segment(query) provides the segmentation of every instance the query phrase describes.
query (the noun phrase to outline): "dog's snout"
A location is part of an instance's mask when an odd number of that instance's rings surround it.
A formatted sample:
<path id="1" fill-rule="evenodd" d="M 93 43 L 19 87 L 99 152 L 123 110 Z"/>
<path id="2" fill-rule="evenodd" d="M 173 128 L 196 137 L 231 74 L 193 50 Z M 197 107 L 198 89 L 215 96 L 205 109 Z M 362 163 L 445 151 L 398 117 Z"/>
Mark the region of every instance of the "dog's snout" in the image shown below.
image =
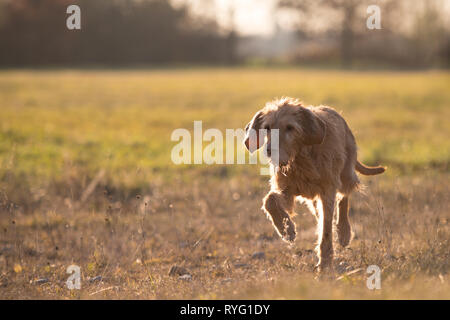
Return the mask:
<path id="1" fill-rule="evenodd" d="M 266 148 L 266 153 L 268 157 L 271 157 L 271 144 L 269 143 L 267 143 Z"/>
<path id="2" fill-rule="evenodd" d="M 244 144 L 248 150 L 250 149 L 249 142 L 250 139 L 248 138 L 246 138 L 244 142 Z"/>

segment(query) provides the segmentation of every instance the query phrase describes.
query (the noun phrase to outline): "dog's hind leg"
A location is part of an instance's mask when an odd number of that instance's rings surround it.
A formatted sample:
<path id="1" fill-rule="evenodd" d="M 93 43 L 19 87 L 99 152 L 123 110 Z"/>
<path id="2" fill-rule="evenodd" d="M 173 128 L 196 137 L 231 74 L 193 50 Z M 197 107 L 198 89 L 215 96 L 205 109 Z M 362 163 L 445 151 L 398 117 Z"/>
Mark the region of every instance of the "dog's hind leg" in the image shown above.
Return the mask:
<path id="1" fill-rule="evenodd" d="M 340 201 L 338 207 L 337 224 L 337 228 L 338 240 L 341 246 L 346 247 L 350 243 L 352 234 L 348 213 L 349 211 L 349 198 L 346 194 Z"/>
<path id="2" fill-rule="evenodd" d="M 319 271 L 323 271 L 328 268 L 332 267 L 333 253 L 332 231 L 333 219 L 334 208 L 335 204 L 336 192 L 335 190 L 329 190 L 327 193 L 320 196 L 319 207 L 319 211 L 320 217 L 318 223 L 318 246 L 315 248 L 318 254 L 319 262 L 317 266 Z"/>
<path id="3" fill-rule="evenodd" d="M 296 228 L 294 222 L 290 218 L 289 214 L 292 210 L 293 205 L 294 201 L 294 197 L 284 193 L 275 191 L 270 191 L 266 196 L 263 201 L 263 206 L 262 208 L 270 218 L 275 228 L 282 239 L 288 242 L 293 242 L 296 237 Z"/>

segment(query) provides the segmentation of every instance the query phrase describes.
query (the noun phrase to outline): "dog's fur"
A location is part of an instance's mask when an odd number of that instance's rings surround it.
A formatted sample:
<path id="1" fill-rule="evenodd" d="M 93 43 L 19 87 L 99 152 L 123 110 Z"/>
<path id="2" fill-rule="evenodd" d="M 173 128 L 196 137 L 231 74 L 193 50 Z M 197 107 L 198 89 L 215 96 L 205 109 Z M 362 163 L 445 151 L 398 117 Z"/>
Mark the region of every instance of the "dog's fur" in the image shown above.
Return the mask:
<path id="1" fill-rule="evenodd" d="M 318 267 L 319 271 L 332 266 L 333 252 L 332 235 L 333 215 L 336 201 L 338 201 L 337 220 L 336 225 L 339 244 L 345 247 L 350 243 L 352 234 L 348 214 L 350 193 L 359 187 L 359 180 L 354 170 L 366 175 L 380 174 L 386 170 L 382 167 L 368 167 L 357 161 L 357 149 L 354 137 L 346 122 L 334 109 L 325 106 L 313 107 L 304 107 L 298 100 L 284 98 L 267 103 L 265 107 L 256 114 L 246 128 L 245 144 L 251 153 L 260 148 L 266 142 L 266 154 L 272 159 L 270 134 L 265 138 L 260 136 L 260 129 L 279 129 L 279 148 L 272 151 L 277 151 L 279 167 L 272 165 L 271 190 L 264 199 L 262 209 L 267 213 L 280 236 L 287 242 L 294 242 L 296 235 L 296 227 L 291 218 L 295 198 L 305 202 L 317 219 L 318 227 L 318 244 L 316 248 L 319 260 Z M 256 144 L 249 138 L 256 134 Z"/>

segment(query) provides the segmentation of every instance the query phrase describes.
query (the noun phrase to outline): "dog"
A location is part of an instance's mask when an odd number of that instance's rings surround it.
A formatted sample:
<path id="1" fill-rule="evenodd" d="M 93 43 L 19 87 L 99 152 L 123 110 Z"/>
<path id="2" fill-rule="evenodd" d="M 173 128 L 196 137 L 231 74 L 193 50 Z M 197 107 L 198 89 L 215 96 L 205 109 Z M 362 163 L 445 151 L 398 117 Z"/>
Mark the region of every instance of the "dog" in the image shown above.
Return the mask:
<path id="1" fill-rule="evenodd" d="M 271 165 L 270 191 L 263 200 L 262 208 L 283 240 L 291 244 L 296 239 L 296 226 L 291 219 L 295 198 L 305 203 L 316 218 L 317 224 L 318 243 L 316 249 L 318 260 L 316 267 L 319 272 L 332 268 L 333 250 L 332 230 L 335 205 L 338 202 L 336 227 L 339 244 L 344 247 L 348 246 L 352 237 L 352 232 L 349 219 L 349 195 L 360 187 L 360 182 L 355 170 L 364 175 L 376 175 L 385 172 L 385 167 L 368 167 L 357 160 L 357 148 L 354 136 L 343 117 L 330 106 L 304 107 L 300 101 L 287 97 L 267 103 L 265 107 L 256 113 L 246 127 L 245 146 L 252 153 L 266 144 L 265 151 Z M 278 143 L 274 143 L 271 132 L 278 128 Z"/>

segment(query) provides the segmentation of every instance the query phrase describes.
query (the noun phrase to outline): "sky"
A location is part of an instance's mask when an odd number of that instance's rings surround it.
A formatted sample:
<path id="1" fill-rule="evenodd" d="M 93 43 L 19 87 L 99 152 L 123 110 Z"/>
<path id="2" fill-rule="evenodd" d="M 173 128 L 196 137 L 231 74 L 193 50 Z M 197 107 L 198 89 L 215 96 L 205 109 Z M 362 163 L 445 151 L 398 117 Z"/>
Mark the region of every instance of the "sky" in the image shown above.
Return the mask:
<path id="1" fill-rule="evenodd" d="M 276 20 L 280 15 L 276 15 L 275 11 L 277 0 L 171 0 L 174 2 L 184 2 L 190 5 L 194 12 L 211 16 L 217 19 L 218 23 L 227 30 L 230 25 L 231 20 L 235 30 L 242 35 L 270 35 L 274 33 L 276 29 Z M 424 1 L 433 1 L 441 7 L 444 17 L 450 15 L 450 0 L 421 0 Z M 282 27 L 290 25 L 296 19 L 291 15 L 286 15 L 286 11 L 280 20 Z M 411 17 L 415 15 L 414 10 L 421 10 L 420 7 L 412 6 L 408 9 L 409 2 L 417 0 L 409 0 L 404 2 L 407 6 L 406 11 L 410 14 L 407 16 Z M 450 27 L 450 18 L 446 22 L 447 27 Z M 384 0 L 372 0 L 376 3 Z M 318 17 L 316 23 L 320 22 Z M 233 15 L 229 14 L 233 11 Z"/>
<path id="2" fill-rule="evenodd" d="M 275 31 L 275 19 L 274 14 L 275 4 L 275 0 L 215 0 L 218 11 L 219 24 L 221 20 L 229 21 L 229 10 L 230 6 L 235 8 L 234 11 L 234 21 L 236 29 L 242 34 L 269 34 Z"/>
<path id="3" fill-rule="evenodd" d="M 273 33 L 275 29 L 275 18 L 274 11 L 276 0 L 187 0 L 191 5 L 195 12 L 203 13 L 214 14 L 221 26 L 226 27 L 230 26 L 230 21 L 233 21 L 234 27 L 241 35 L 252 35 L 256 34 L 261 35 L 268 35 Z M 232 11 L 234 15 L 230 15 Z"/>

